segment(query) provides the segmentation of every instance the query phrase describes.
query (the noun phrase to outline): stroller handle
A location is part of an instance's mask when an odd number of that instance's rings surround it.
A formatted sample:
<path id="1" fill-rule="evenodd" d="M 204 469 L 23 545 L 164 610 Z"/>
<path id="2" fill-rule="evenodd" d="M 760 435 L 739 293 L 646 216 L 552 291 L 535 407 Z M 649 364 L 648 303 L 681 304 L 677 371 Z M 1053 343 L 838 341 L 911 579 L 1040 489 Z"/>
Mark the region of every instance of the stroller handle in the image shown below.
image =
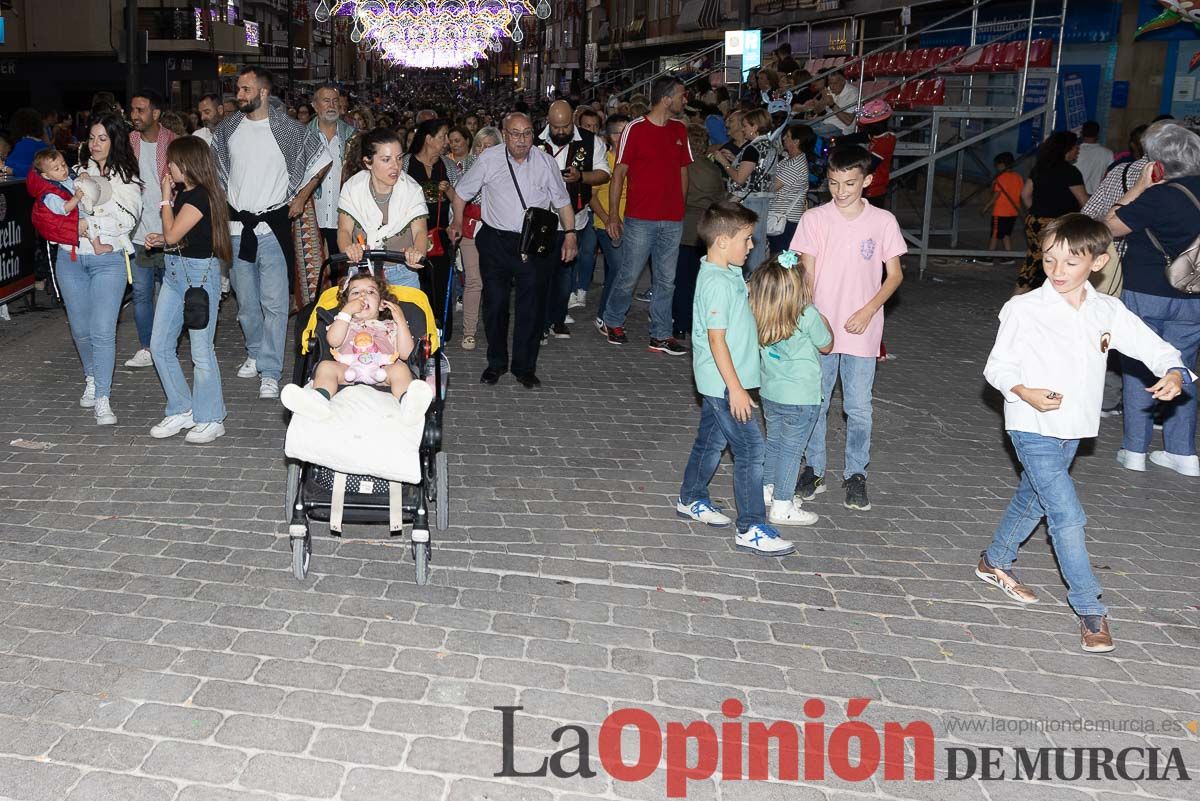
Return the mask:
<path id="1" fill-rule="evenodd" d="M 405 253 L 385 250 L 365 250 L 362 257 L 357 263 L 366 263 L 374 261 L 401 264 L 407 264 L 407 259 Z M 350 261 L 347 255 L 343 253 L 329 255 L 329 264 L 345 263 Z"/>

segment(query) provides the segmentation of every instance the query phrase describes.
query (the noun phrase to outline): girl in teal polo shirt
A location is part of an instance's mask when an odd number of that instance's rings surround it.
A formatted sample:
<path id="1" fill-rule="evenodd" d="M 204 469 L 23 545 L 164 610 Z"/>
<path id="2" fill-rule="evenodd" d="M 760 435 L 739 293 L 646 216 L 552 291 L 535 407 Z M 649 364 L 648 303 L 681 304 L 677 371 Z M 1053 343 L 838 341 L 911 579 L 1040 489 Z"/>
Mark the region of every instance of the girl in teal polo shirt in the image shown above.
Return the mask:
<path id="1" fill-rule="evenodd" d="M 763 477 L 763 491 L 769 523 L 776 525 L 810 525 L 818 520 L 817 514 L 800 508 L 800 500 L 794 496 L 801 467 L 800 462 L 819 415 L 821 404 L 821 375 L 818 353 L 830 353 L 834 344 L 829 322 L 812 304 L 812 286 L 797 252 L 784 251 L 757 270 L 750 279 L 749 303 L 757 324 L 760 353 L 760 391 L 767 431 Z"/>

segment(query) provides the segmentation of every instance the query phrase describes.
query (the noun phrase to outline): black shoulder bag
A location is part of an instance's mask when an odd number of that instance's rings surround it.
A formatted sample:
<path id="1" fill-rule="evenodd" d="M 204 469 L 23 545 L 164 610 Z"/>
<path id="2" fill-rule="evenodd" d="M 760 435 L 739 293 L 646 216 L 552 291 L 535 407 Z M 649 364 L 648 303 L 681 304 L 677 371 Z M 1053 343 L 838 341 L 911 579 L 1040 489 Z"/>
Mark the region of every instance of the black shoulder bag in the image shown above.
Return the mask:
<path id="1" fill-rule="evenodd" d="M 522 206 L 525 211 L 521 233 L 520 250 L 523 260 L 533 257 L 545 256 L 554 246 L 559 219 L 556 213 L 548 209 L 528 207 L 524 200 L 508 153 L 506 148 L 505 157 L 508 168 Z"/>

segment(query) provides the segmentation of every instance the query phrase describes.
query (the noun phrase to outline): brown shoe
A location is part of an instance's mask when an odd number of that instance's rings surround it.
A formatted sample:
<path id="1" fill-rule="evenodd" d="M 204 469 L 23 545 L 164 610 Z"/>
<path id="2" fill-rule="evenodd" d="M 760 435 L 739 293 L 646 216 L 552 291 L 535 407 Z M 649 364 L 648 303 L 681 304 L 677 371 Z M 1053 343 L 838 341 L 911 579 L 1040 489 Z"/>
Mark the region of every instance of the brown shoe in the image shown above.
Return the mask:
<path id="1" fill-rule="evenodd" d="M 1080 620 L 1081 642 L 1082 651 L 1093 653 L 1105 653 L 1113 651 L 1115 647 L 1109 628 L 1107 617 L 1096 615 L 1082 616 Z"/>
<path id="2" fill-rule="evenodd" d="M 1039 602 L 1036 594 L 1028 587 L 1020 583 L 1011 569 L 1007 570 L 991 566 L 983 554 L 974 573 L 983 581 L 999 588 L 1010 598 L 1022 604 L 1031 604 Z"/>

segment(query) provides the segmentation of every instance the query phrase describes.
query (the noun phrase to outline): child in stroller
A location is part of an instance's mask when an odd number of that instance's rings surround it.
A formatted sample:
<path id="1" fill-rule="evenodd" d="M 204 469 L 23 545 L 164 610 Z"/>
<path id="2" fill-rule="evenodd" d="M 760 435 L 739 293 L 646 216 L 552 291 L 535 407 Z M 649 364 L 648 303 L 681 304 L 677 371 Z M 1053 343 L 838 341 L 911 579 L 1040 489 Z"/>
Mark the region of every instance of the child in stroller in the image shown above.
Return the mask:
<path id="1" fill-rule="evenodd" d="M 291 412 L 319 420 L 330 418 L 330 401 L 341 385 L 356 383 L 387 385 L 401 406 L 402 419 L 414 424 L 420 422 L 433 396 L 433 389 L 424 381 L 414 381 L 407 362 L 416 344 L 404 315 L 391 297 L 386 282 L 368 271 L 348 275 L 339 287 L 337 315 L 326 330 L 326 340 L 334 358 L 319 361 L 314 372 L 312 388 L 289 383 L 281 392 L 281 401 Z"/>

